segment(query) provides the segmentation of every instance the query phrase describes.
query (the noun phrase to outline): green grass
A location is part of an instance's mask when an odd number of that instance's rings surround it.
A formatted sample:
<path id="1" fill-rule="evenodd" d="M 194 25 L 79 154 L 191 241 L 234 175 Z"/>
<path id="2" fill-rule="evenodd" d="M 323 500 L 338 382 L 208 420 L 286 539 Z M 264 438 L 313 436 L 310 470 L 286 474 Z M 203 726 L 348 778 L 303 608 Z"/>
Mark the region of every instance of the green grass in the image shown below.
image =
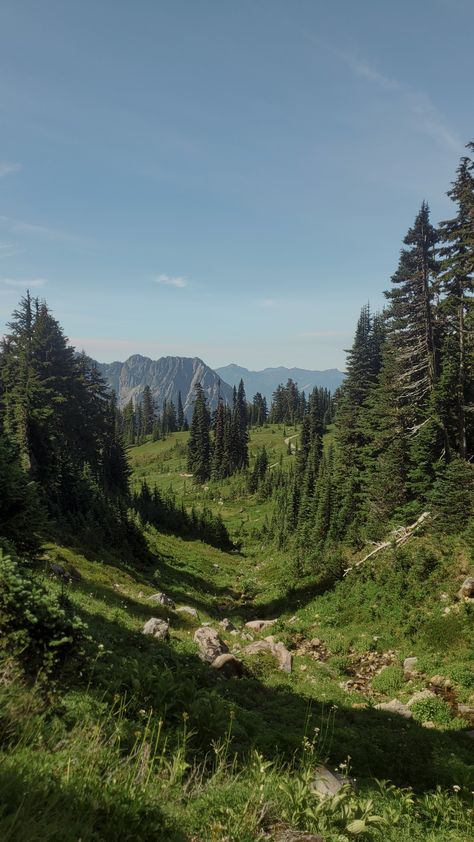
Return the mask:
<path id="1" fill-rule="evenodd" d="M 459 699 L 472 704 L 471 605 L 454 603 L 460 575 L 473 563 L 462 539 L 421 537 L 400 553 L 387 552 L 325 593 L 317 583 L 317 574 L 289 588 L 288 569 L 292 559 L 261 540 L 253 529 L 272 505 L 248 496 L 240 476 L 202 490 L 185 477 L 185 434 L 131 449 L 134 483 L 144 478 L 164 489 L 172 485 L 188 506 L 205 503 L 221 513 L 232 532 L 243 540 L 242 552 L 222 552 L 205 544 L 147 530 L 149 561 L 106 553 L 84 555 L 79 548 L 47 545 L 44 580 L 59 594 L 64 586 L 49 577 L 47 564 L 52 560 L 80 571 L 81 579 L 64 588 L 76 614 L 88 625 L 82 653 L 67 662 L 53 684 L 33 685 L 5 660 L 0 677 L 0 838 L 9 842 L 97 842 L 101 840 L 167 840 L 179 842 L 248 842 L 276 838 L 276 826 L 322 833 L 325 842 L 353 839 L 356 827 L 362 839 L 467 842 L 472 836 L 473 744 L 463 731 L 453 731 L 450 708 L 441 698 L 430 712 L 435 728 L 424 727 L 428 712 L 423 706 L 410 721 L 374 708 L 381 697 L 407 699 L 437 672 L 450 677 Z M 241 631 L 246 620 L 262 616 L 279 619 L 271 633 L 293 648 L 317 636 L 327 649 L 327 660 L 317 661 L 309 654 L 295 654 L 292 675 L 278 672 L 271 657 L 243 657 L 247 671 L 241 680 L 223 680 L 199 660 L 193 634 L 198 625 L 209 621 L 232 649 L 246 642 L 216 626 L 226 616 Z M 315 760 L 337 767 L 348 760 L 359 789 L 345 792 L 339 800 L 320 800 L 310 788 Z M 348 691 L 342 686 L 352 659 L 361 653 L 395 650 L 395 664 L 384 670 L 366 692 Z M 282 428 L 253 431 L 251 451 L 264 443 L 277 459 L 289 464 Z M 162 644 L 141 634 L 142 626 L 151 615 L 170 619 L 170 641 Z M 198 611 L 198 620 L 150 603 L 147 597 L 159 590 Z M 402 659 L 416 653 L 423 676 L 406 683 L 401 676 Z M 375 779 L 390 779 L 394 785 L 378 785 Z M 450 646 L 435 644 L 445 633 Z"/>

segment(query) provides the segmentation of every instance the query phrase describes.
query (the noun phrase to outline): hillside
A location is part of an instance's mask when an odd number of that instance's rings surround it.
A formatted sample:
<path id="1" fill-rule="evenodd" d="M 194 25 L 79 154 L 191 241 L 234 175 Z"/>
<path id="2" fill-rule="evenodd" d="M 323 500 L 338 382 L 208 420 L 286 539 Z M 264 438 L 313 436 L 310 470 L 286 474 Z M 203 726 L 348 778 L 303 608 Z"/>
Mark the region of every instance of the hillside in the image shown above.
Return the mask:
<path id="1" fill-rule="evenodd" d="M 191 418 L 196 383 L 201 383 L 211 408 L 216 409 L 219 394 L 227 404 L 232 402 L 232 388 L 225 382 L 199 358 L 163 357 L 155 361 L 137 354 L 130 357 L 124 362 L 98 363 L 99 370 L 111 389 L 116 393 L 120 407 L 125 406 L 132 398 L 135 403 L 140 400 L 145 386 L 149 385 L 158 409 L 162 409 L 164 401 L 178 403 L 178 395 L 180 391 L 186 418 Z"/>
<path id="2" fill-rule="evenodd" d="M 317 387 L 327 388 L 333 393 L 342 383 L 344 379 L 344 373 L 336 369 L 317 371 L 295 368 L 279 367 L 269 368 L 259 371 L 251 371 L 243 367 L 233 364 L 215 369 L 217 373 L 228 384 L 237 386 L 240 380 L 243 379 L 247 397 L 251 397 L 259 391 L 270 404 L 274 392 L 280 384 L 285 384 L 289 378 L 297 383 L 300 391 L 305 391 L 307 395 L 311 390 Z"/>
<path id="3" fill-rule="evenodd" d="M 221 552 L 200 541 L 186 540 L 147 527 L 148 555 L 139 558 L 115 551 L 92 552 L 50 541 L 44 548 L 43 576 L 58 594 L 66 592 L 76 614 L 88 625 L 83 651 L 64 669 L 52 696 L 44 697 L 12 672 L 3 674 L 1 732 L 9 747 L 0 762 L 1 798 L 0 827 L 1 839 L 61 842 L 152 839 L 180 842 L 240 842 L 303 840 L 298 831 L 318 833 L 325 842 L 351 840 L 356 832 L 364 840 L 469 842 L 474 826 L 467 798 L 474 781 L 468 706 L 473 710 L 472 651 L 469 642 L 472 604 L 458 597 L 459 586 L 473 568 L 472 552 L 462 539 L 431 537 L 429 530 L 396 553 L 389 549 L 327 591 L 314 575 L 292 585 L 288 556 L 263 541 L 260 533 L 269 506 L 246 492 L 238 477 L 196 488 L 185 475 L 185 432 L 157 442 L 130 449 L 134 485 L 145 479 L 165 489 L 172 486 L 188 508 L 206 505 L 221 513 L 241 551 Z M 244 666 L 243 677 L 227 678 L 200 658 L 196 629 L 211 629 Z M 289 470 L 288 431 L 276 425 L 251 432 L 252 461 L 263 444 Z M 312 787 L 318 764 L 357 781 L 333 799 L 318 796 Z M 291 654 L 291 672 L 280 670 L 275 656 L 265 650 L 269 634 Z M 162 641 L 141 633 L 151 617 L 169 624 L 169 634 Z M 385 705 L 396 698 L 407 707 L 403 716 Z M 272 621 L 270 631 L 245 625 L 255 620 Z M 53 569 L 73 572 L 66 586 L 61 572 L 51 577 Z M 173 602 L 159 604 L 160 593 Z M 418 657 L 407 669 L 406 657 Z M 253 644 L 263 652 L 251 655 Z"/>

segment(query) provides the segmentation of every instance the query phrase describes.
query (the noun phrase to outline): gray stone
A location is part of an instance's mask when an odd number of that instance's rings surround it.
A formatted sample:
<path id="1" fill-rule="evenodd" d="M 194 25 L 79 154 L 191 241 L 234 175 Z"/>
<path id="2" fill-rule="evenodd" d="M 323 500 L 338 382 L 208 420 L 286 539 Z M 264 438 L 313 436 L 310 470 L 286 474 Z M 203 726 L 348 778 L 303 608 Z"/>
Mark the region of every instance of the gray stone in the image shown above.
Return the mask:
<path id="1" fill-rule="evenodd" d="M 277 659 L 280 670 L 289 673 L 292 671 L 292 658 L 291 654 L 282 643 L 275 643 L 272 638 L 253 642 L 244 648 L 243 652 L 248 655 L 254 655 L 263 652 L 267 652 L 272 655 Z"/>
<path id="2" fill-rule="evenodd" d="M 390 713 L 394 713 L 408 719 L 413 717 L 410 709 L 404 704 L 397 699 L 394 699 L 389 702 L 385 703 L 380 703 L 375 706 L 376 709 Z"/>
<path id="3" fill-rule="evenodd" d="M 214 662 L 217 657 L 228 652 L 228 648 L 224 642 L 220 639 L 216 630 L 210 627 L 202 626 L 196 630 L 193 640 L 199 645 L 199 655 L 202 660 L 210 664 Z"/>
<path id="4" fill-rule="evenodd" d="M 218 656 L 211 664 L 211 668 L 216 670 L 227 678 L 235 678 L 233 677 L 241 678 L 243 674 L 243 664 L 232 654 L 226 653 Z"/>
<path id="5" fill-rule="evenodd" d="M 196 609 L 190 606 L 180 606 L 175 609 L 177 613 L 184 613 L 194 618 L 198 618 L 198 613 Z"/>
<path id="6" fill-rule="evenodd" d="M 173 600 L 162 592 L 158 592 L 148 597 L 149 601 L 155 604 L 159 604 L 167 607 L 174 608 L 175 604 Z"/>
<path id="7" fill-rule="evenodd" d="M 474 598 L 474 577 L 468 576 L 463 583 L 460 589 L 459 594 L 460 598 Z"/>
<path id="8" fill-rule="evenodd" d="M 406 677 L 410 677 L 416 671 L 416 667 L 418 662 L 418 657 L 407 657 L 404 661 L 403 665 L 403 669 Z"/>
<path id="9" fill-rule="evenodd" d="M 458 715 L 466 719 L 470 723 L 474 724 L 474 707 L 464 704 L 458 704 L 457 709 Z"/>
<path id="10" fill-rule="evenodd" d="M 407 707 L 410 708 L 416 703 L 423 700 L 436 698 L 436 694 L 428 688 L 426 689 L 415 692 L 413 696 L 409 700 L 406 704 Z"/>
<path id="11" fill-rule="evenodd" d="M 169 637 L 169 623 L 162 619 L 151 617 L 145 624 L 143 628 L 143 634 L 150 635 L 159 640 L 167 640 Z"/>
<path id="12" fill-rule="evenodd" d="M 245 627 L 254 631 L 258 632 L 266 630 L 272 627 L 277 621 L 276 618 L 272 620 L 255 620 L 245 623 Z"/>
<path id="13" fill-rule="evenodd" d="M 341 776 L 332 772 L 322 765 L 318 765 L 315 769 L 316 776 L 311 786 L 313 790 L 321 795 L 328 796 L 335 796 L 348 782 Z"/>

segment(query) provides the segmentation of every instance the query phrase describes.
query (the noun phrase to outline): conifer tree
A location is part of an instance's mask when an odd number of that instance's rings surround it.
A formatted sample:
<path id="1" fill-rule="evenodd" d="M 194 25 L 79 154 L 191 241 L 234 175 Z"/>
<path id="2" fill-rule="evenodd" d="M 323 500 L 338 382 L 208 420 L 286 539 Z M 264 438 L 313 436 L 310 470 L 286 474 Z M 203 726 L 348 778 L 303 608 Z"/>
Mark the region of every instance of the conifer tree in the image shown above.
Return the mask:
<path id="1" fill-rule="evenodd" d="M 205 394 L 200 383 L 196 385 L 193 414 L 188 445 L 188 469 L 193 475 L 196 482 L 205 482 L 210 476 L 210 458 L 211 454 L 210 431 L 210 417 L 206 402 Z"/>
<path id="2" fill-rule="evenodd" d="M 177 411 L 177 431 L 184 431 L 184 422 L 185 420 L 183 406 L 182 402 L 181 391 L 178 392 Z"/>

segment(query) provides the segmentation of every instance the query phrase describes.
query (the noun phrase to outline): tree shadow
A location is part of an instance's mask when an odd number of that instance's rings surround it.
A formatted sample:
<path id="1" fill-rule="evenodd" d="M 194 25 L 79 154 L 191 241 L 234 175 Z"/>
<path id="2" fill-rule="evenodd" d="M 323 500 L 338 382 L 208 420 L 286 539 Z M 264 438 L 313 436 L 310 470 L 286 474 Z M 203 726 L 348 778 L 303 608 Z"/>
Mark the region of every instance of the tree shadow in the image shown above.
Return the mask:
<path id="1" fill-rule="evenodd" d="M 472 760 L 472 744 L 463 732 L 441 732 L 424 728 L 414 721 L 372 708 L 356 709 L 338 704 L 329 697 L 322 703 L 292 686 L 290 675 L 278 674 L 265 658 L 248 661 L 243 679 L 226 680 L 202 662 L 185 642 L 175 639 L 174 643 L 159 642 L 103 616 L 84 611 L 83 616 L 98 641 L 104 641 L 112 653 L 99 664 L 93 680 L 94 691 L 111 700 L 118 694 L 125 694 L 141 707 L 152 708 L 156 717 L 161 717 L 171 732 L 182 725 L 184 713 L 189 717 L 189 728 L 196 733 L 191 743 L 198 761 L 212 754 L 213 741 L 223 738 L 232 718 L 233 748 L 244 763 L 250 749 L 255 746 L 267 759 L 291 761 L 301 750 L 304 737 L 319 736 L 315 744 L 334 767 L 350 758 L 353 772 L 358 778 L 388 779 L 401 786 L 411 786 L 419 792 L 440 784 L 449 787 L 461 782 L 467 786 L 474 783 L 474 766 Z M 266 671 L 273 684 L 265 684 L 262 678 Z"/>

